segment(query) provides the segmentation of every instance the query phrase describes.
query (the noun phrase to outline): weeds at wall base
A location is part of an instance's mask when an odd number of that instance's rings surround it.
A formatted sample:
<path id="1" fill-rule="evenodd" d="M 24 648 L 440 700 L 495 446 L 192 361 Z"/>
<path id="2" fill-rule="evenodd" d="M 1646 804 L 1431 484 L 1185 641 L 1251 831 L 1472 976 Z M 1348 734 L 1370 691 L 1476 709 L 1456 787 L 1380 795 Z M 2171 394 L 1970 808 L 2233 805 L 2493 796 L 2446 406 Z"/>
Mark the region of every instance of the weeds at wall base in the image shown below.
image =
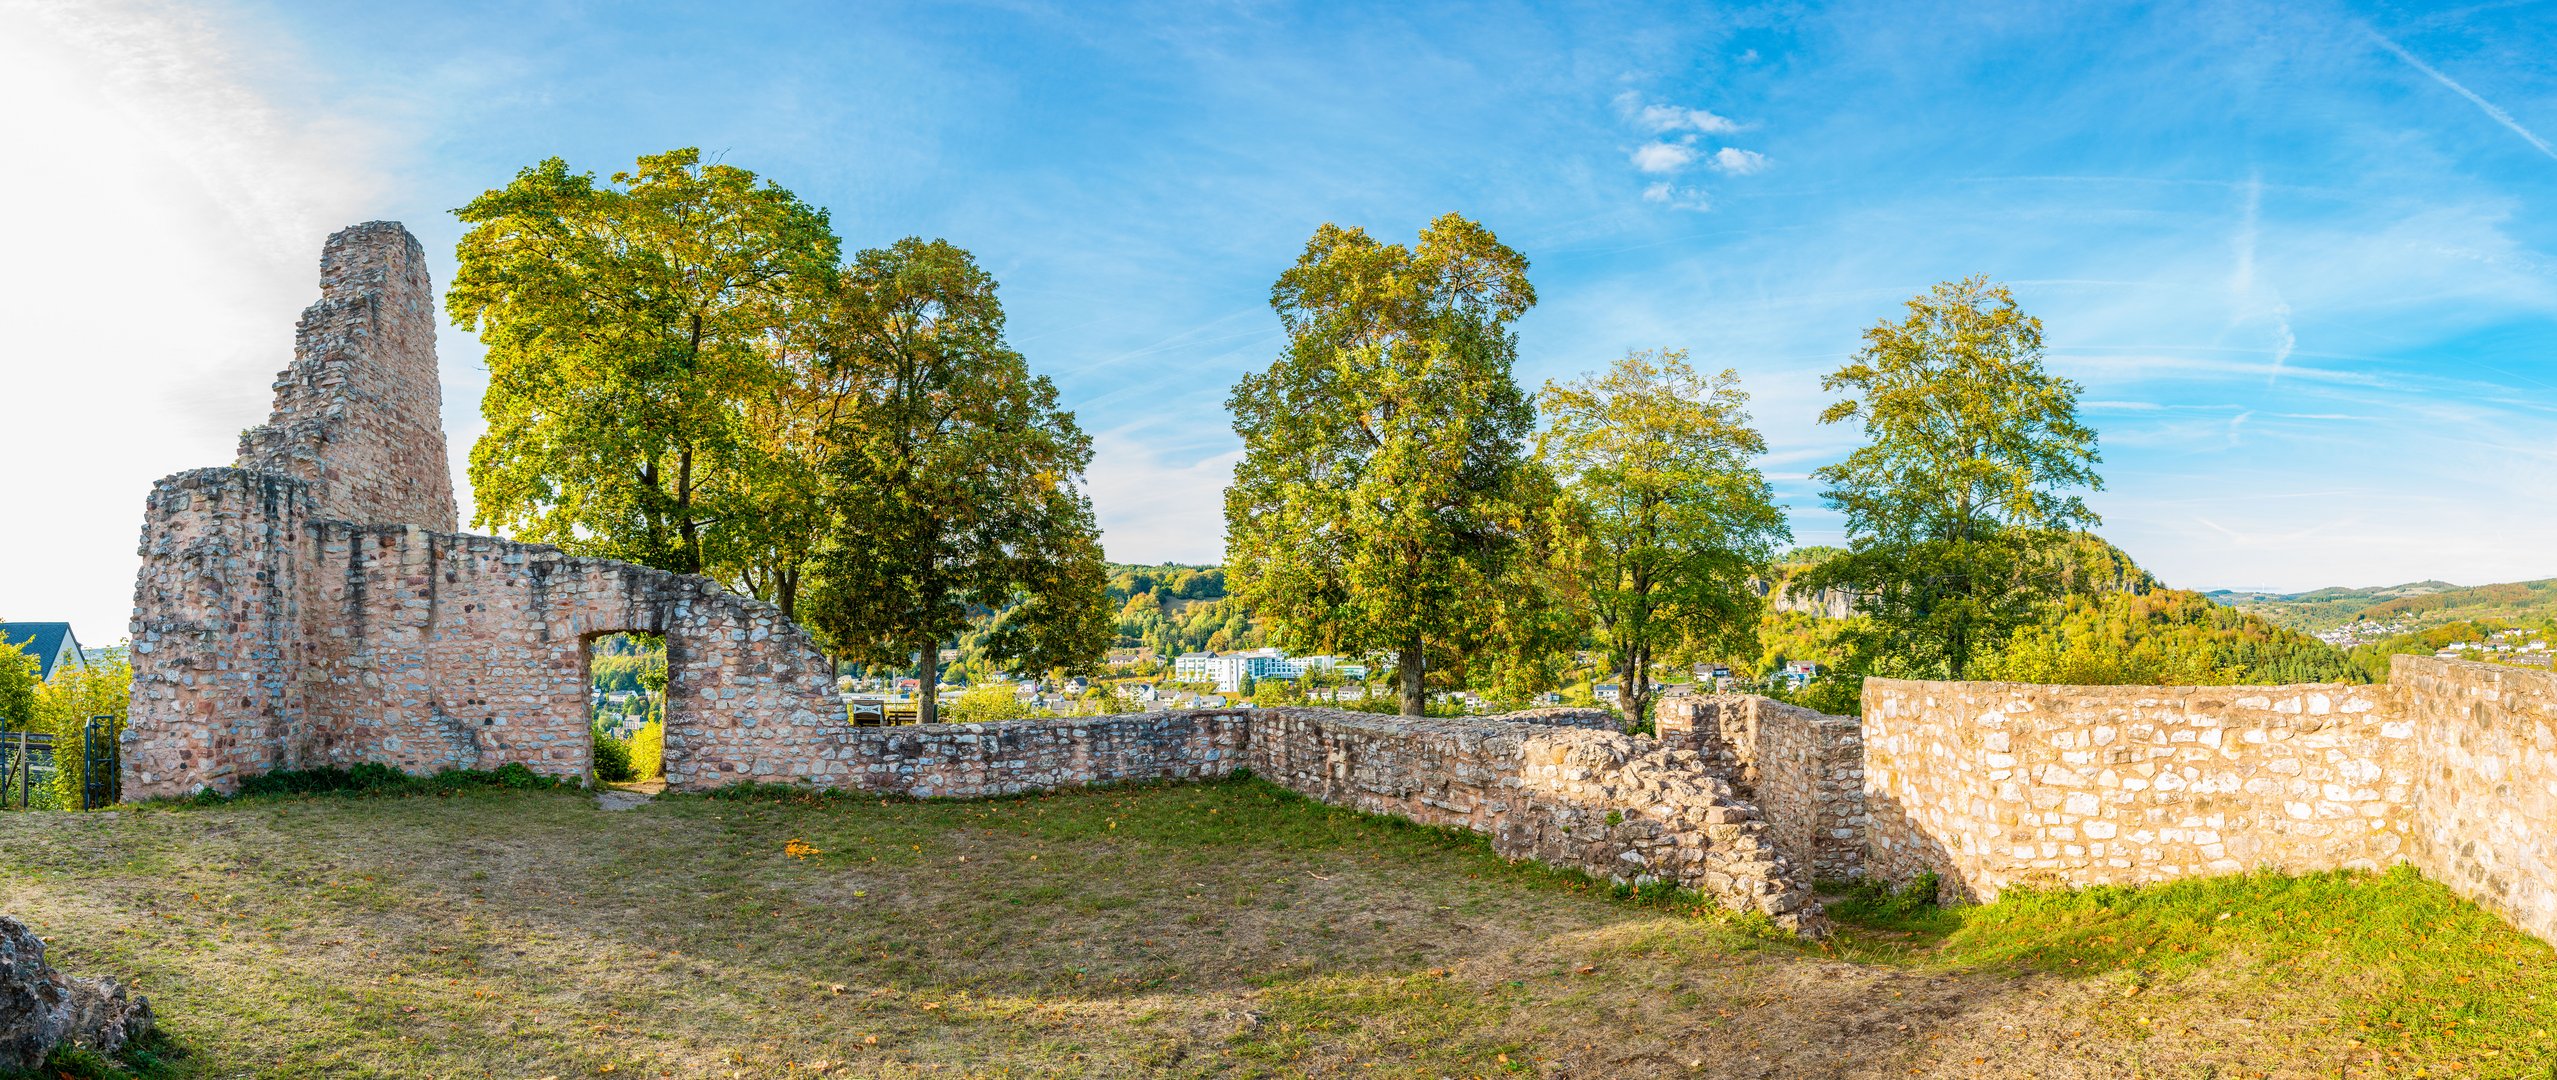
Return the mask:
<path id="1" fill-rule="evenodd" d="M 0 1080 L 171 1080 L 183 1074 L 175 1064 L 187 1056 L 184 1050 L 162 1033 L 155 1030 L 139 1042 L 126 1046 L 117 1058 L 110 1058 L 89 1050 L 66 1046 L 55 1049 L 40 1068 L 30 1071 L 0 1069 Z"/>
<path id="2" fill-rule="evenodd" d="M 243 778 L 237 793 L 225 794 L 206 789 L 186 798 L 148 800 L 133 804 L 138 807 L 165 808 L 216 806 L 238 801 L 325 796 L 352 797 L 448 796 L 473 791 L 496 790 L 545 790 L 583 787 L 577 780 L 544 776 L 517 762 L 492 770 L 448 770 L 425 776 L 414 776 L 380 763 L 362 763 L 351 767 L 304 770 L 282 770 Z"/>

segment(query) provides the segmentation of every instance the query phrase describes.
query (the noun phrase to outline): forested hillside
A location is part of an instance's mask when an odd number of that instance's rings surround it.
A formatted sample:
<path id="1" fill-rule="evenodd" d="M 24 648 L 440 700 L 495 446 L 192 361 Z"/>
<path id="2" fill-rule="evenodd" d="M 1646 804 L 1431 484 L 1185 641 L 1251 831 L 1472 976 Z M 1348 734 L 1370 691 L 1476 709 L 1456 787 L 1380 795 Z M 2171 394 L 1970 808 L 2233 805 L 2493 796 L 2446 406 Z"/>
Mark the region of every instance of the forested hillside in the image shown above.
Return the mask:
<path id="1" fill-rule="evenodd" d="M 2464 587 L 2436 580 L 2373 588 L 2329 588 L 2294 594 L 2214 592 L 2215 598 L 2288 627 L 2313 632 L 2349 626 L 2366 620 L 2382 624 L 2395 624 L 2409 630 L 2460 621 L 2498 619 L 2510 622 L 2536 622 L 2557 618 L 2557 578 Z"/>
<path id="2" fill-rule="evenodd" d="M 1171 564 L 1147 566 L 1112 564 L 1108 588 L 1109 601 L 1116 610 L 1116 647 L 1147 647 L 1166 658 L 1185 652 L 1259 647 L 1262 636 L 1249 610 L 1226 594 L 1224 570 L 1218 567 Z"/>
<path id="3" fill-rule="evenodd" d="M 2193 591 L 2160 589 L 2139 593 L 2117 591 L 2073 594 L 2055 613 L 2017 633 L 1975 673 L 1978 678 L 2000 681 L 2066 684 L 2222 685 L 2368 681 L 2342 650 L 2253 614 L 2216 603 Z"/>
<path id="4" fill-rule="evenodd" d="M 2191 591 L 2168 589 L 2127 554 L 2094 534 L 2081 534 L 2067 547 L 2059 570 L 2067 596 L 1976 663 L 1970 677 L 2003 681 L 2079 684 L 2269 684 L 2320 681 L 2367 681 L 2367 668 L 2327 643 Z M 1760 654 L 1734 666 L 1762 674 L 1779 670 L 1789 660 L 1810 660 L 1831 671 L 1851 672 L 1866 666 L 1856 654 L 1865 644 L 1863 619 L 1830 617 L 1835 604 L 1805 603 L 1800 596 L 1768 613 L 1760 628 Z M 1854 676 L 1814 685 L 1793 695 L 1812 707 L 1844 712 L 1855 708 Z M 1784 585 L 1838 549 L 1809 547 L 1790 554 L 1778 569 L 1776 596 L 1784 596 Z"/>

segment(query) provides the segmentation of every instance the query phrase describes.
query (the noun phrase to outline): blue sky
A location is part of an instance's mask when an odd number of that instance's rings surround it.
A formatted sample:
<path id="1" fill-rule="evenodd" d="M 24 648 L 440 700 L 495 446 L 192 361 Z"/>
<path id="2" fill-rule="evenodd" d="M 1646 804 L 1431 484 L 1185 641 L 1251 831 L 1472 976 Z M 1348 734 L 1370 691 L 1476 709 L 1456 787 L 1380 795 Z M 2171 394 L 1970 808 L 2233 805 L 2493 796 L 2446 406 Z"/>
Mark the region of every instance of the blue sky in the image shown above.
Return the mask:
<path id="1" fill-rule="evenodd" d="M 849 246 L 937 235 L 972 249 L 1002 282 L 1015 340 L 1098 438 L 1091 485 L 1114 559 L 1214 561 L 1221 551 L 1221 489 L 1237 449 L 1221 403 L 1233 379 L 1276 355 L 1267 288 L 1317 225 L 1332 220 L 1400 239 L 1450 209 L 1478 218 L 1527 256 L 1543 303 L 1521 322 L 1521 382 L 1570 377 L 1634 348 L 1677 347 L 1743 376 L 1799 540 L 1838 539 L 1806 473 L 1852 446 L 1855 432 L 1818 426 L 1819 378 L 1855 349 L 1858 332 L 1934 281 L 1978 273 L 2004 280 L 2045 324 L 2052 367 L 2086 384 L 2082 409 L 2104 436 L 2103 532 L 2174 585 L 2301 588 L 2439 578 L 2468 583 L 2557 575 L 2557 68 L 2557 5 L 1769 5 L 577 5 L 53 4 L 0 0 L 0 91 L 38 107 L 0 118 L 0 137 L 54 151 L 5 185 L 15 203 L 55 208 L 27 226 L 0 290 L 25 349 L 8 368 L 57 395 L 109 382 L 136 404 L 91 412 L 10 400 L 0 424 L 63 443 L 93 481 L 65 499 L 64 529 L 0 542 L 0 615 L 74 618 L 91 639 L 118 636 L 141 494 L 153 476 L 228 459 L 232 435 L 261 419 L 327 229 L 369 217 L 405 220 L 450 271 L 454 207 L 544 156 L 606 174 L 643 153 L 693 144 L 827 206 Z M 456 461 L 479 430 L 477 343 L 448 328 L 441 341 Z"/>

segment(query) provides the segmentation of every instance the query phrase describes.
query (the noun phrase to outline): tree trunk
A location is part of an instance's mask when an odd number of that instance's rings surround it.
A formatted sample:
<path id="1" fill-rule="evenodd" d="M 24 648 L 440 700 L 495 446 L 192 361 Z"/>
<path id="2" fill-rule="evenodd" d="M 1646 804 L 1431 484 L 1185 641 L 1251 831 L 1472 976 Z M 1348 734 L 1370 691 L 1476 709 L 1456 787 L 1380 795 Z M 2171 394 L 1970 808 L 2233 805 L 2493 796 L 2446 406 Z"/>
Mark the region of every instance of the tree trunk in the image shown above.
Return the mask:
<path id="1" fill-rule="evenodd" d="M 1403 716 L 1417 717 L 1426 716 L 1425 657 L 1422 644 L 1416 640 L 1408 642 L 1398 657 L 1398 681 L 1400 685 L 1400 711 Z"/>
<path id="2" fill-rule="evenodd" d="M 777 572 L 775 591 L 777 605 L 784 616 L 795 620 L 795 608 L 800 572 L 794 568 Z"/>
<path id="3" fill-rule="evenodd" d="M 938 723 L 937 690 L 939 671 L 937 641 L 925 645 L 919 653 L 918 721 L 924 724 Z"/>
<path id="4" fill-rule="evenodd" d="M 1620 701 L 1624 702 L 1626 719 L 1629 726 L 1639 726 L 1648 715 L 1651 694 L 1648 683 L 1648 662 L 1641 650 L 1628 650 L 1619 666 Z"/>
<path id="5" fill-rule="evenodd" d="M 697 524 L 692 511 L 692 451 L 688 448 L 678 453 L 677 492 L 677 524 L 681 538 L 682 550 L 679 560 L 682 564 L 681 573 L 699 573 L 703 570 Z"/>

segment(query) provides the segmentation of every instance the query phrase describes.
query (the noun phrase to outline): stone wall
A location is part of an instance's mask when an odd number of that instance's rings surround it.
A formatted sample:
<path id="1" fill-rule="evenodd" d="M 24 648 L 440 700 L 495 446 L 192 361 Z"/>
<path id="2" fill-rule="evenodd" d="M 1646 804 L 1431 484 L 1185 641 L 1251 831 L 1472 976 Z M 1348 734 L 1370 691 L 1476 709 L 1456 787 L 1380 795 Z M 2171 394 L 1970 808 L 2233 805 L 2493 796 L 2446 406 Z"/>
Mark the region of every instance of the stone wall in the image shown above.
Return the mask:
<path id="1" fill-rule="evenodd" d="M 855 729 L 849 739 L 857 766 L 850 785 L 868 791 L 926 797 L 983 797 L 1134 781 L 1212 779 L 1231 775 L 1245 757 L 1251 710 L 1165 712 L 1064 719 Z"/>
<path id="2" fill-rule="evenodd" d="M 665 634 L 669 668 L 666 764 L 669 786 L 686 791 L 745 781 L 848 785 L 857 769 L 828 663 L 803 632 L 768 604 L 724 592 L 707 579 L 565 554 L 554 548 L 398 525 L 360 525 L 317 517 L 309 485 L 273 474 L 211 468 L 172 476 L 156 487 L 149 505 L 133 635 L 136 681 L 126 755 L 127 791 L 137 798 L 235 788 L 239 778 L 265 771 L 379 762 L 418 772 L 522 763 L 541 773 L 582 778 L 591 766 L 586 644 L 602 634 L 631 631 Z"/>
<path id="3" fill-rule="evenodd" d="M 1629 883 L 1666 882 L 1698 890 L 1733 910 L 1762 912 L 1779 925 L 1814 936 L 1826 931 L 1806 870 L 1779 851 L 1765 819 L 1694 752 L 1593 728 L 1613 725 L 1604 713 L 1589 713 L 1580 727 L 1570 717 L 1546 716 L 1540 724 L 1498 718 L 1416 720 L 1316 709 L 1255 710 L 1246 760 L 1257 775 L 1326 803 L 1488 834 L 1497 853 L 1581 870 L 1601 879 Z"/>
<path id="4" fill-rule="evenodd" d="M 1868 680 L 1863 691 L 1869 872 L 1903 882 L 1923 870 L 1938 871 L 1951 895 L 1985 900 L 2016 884 L 2141 883 L 2270 867 L 2292 871 L 2385 866 L 2408 856 L 2419 746 L 2387 686 L 2179 687 L 2082 687 Z"/>
<path id="5" fill-rule="evenodd" d="M 1865 851 L 1864 752 L 1861 723 L 1855 718 L 1834 716 L 1756 695 L 1708 695 L 1665 698 L 1656 708 L 1656 722 L 1663 745 L 1696 751 L 1706 762 L 1727 772 L 1738 784 L 1743 795 L 1762 810 L 1779 848 L 1821 880 L 1846 880 L 1863 876 Z"/>
<path id="6" fill-rule="evenodd" d="M 351 522 L 413 524 L 450 533 L 459 527 L 440 412 L 440 385 L 434 343 L 438 318 L 422 246 L 398 223 L 376 221 L 351 227 L 329 236 L 322 255 L 321 299 L 305 310 L 296 332 L 295 358 L 274 382 L 274 410 L 268 423 L 242 433 L 237 467 L 299 479 L 310 485 L 318 515 Z"/>
<path id="7" fill-rule="evenodd" d="M 305 525 L 315 512 L 307 485 L 278 475 L 203 468 L 158 481 L 147 501 L 130 638 L 134 673 L 123 756 L 125 790 L 131 798 L 187 794 L 203 783 L 228 791 L 236 777 L 284 768 L 293 727 L 305 713 L 298 698 L 299 592 L 292 585 Z"/>
<path id="8" fill-rule="evenodd" d="M 2411 861 L 2427 875 L 2542 938 L 2557 941 L 2557 801 L 2557 676 L 2545 671 L 2422 657 L 2394 657 L 2391 686 L 2403 695 L 2405 721 L 2413 729 L 2416 756 Z"/>

